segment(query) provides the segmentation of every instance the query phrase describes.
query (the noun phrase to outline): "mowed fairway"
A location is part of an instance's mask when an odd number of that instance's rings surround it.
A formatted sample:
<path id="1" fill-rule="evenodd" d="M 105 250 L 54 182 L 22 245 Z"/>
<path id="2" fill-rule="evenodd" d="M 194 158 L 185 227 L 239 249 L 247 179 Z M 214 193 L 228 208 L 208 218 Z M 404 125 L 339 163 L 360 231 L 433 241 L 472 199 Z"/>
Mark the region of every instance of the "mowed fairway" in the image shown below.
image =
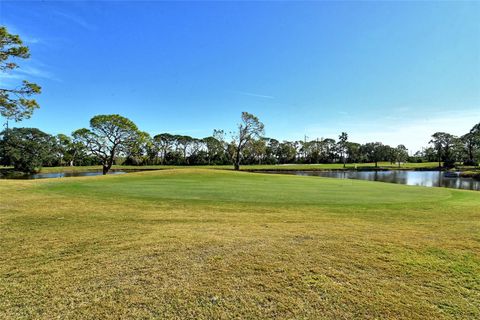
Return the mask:
<path id="1" fill-rule="evenodd" d="M 23 181 L 1 180 L 0 188 L 0 319 L 117 319 L 121 318 L 226 319 L 343 319 L 480 319 L 480 193 L 448 189 L 415 187 L 374 182 L 198 169 L 178 169 L 110 176 Z"/>

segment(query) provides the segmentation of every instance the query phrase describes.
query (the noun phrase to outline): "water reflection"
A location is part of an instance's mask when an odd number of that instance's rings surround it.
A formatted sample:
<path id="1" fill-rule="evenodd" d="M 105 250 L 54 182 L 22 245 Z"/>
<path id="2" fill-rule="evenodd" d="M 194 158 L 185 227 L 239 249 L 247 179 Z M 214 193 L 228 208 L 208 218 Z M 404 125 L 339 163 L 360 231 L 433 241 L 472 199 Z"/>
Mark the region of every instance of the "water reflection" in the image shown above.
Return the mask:
<path id="1" fill-rule="evenodd" d="M 307 176 L 316 176 L 349 179 L 355 179 L 403 184 L 430 187 L 444 187 L 460 189 L 475 190 L 480 191 L 480 180 L 471 178 L 457 177 L 445 177 L 444 172 L 438 171 L 407 171 L 393 170 L 391 171 L 274 171 L 264 171 L 267 173 L 286 173 Z"/>
<path id="2" fill-rule="evenodd" d="M 24 174 L 16 172 L 9 172 L 2 174 L 0 172 L 0 179 L 36 179 L 53 178 L 74 177 L 91 176 L 102 175 L 102 171 L 100 170 L 98 171 L 92 171 L 74 172 L 76 171 L 68 172 L 42 173 L 30 174 Z M 124 174 L 130 172 L 142 171 L 140 170 L 112 170 L 107 173 L 110 174 Z"/>

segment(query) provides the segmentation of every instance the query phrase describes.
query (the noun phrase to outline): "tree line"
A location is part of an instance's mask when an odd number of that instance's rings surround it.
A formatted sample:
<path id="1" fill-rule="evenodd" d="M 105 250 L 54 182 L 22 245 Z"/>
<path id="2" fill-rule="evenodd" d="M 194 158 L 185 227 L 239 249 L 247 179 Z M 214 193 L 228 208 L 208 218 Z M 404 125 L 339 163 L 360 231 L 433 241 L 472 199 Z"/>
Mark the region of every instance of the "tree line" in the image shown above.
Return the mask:
<path id="1" fill-rule="evenodd" d="M 442 132 L 433 133 L 429 147 L 410 156 L 406 147 L 402 144 L 394 147 L 378 142 L 373 142 L 362 144 L 349 141 L 347 132 L 342 132 L 337 140 L 330 138 L 309 140 L 282 141 L 264 136 L 264 124 L 254 115 L 244 111 L 236 130 L 228 134 L 223 130 L 214 130 L 211 136 L 202 138 L 166 133 L 161 133 L 153 136 L 140 130 L 132 121 L 119 115 L 99 115 L 91 118 L 90 127 L 76 130 L 70 136 L 63 134 L 53 136 L 34 128 L 11 128 L 0 132 L 0 164 L 7 166 L 13 166 L 17 171 L 32 172 L 43 166 L 65 166 L 102 165 L 104 174 L 108 172 L 113 164 L 141 165 L 232 165 L 238 170 L 240 165 L 261 164 L 284 164 L 297 163 L 306 164 L 329 163 L 375 163 L 376 167 L 381 160 L 393 163 L 438 161 L 439 166 L 452 167 L 458 162 L 470 165 L 477 165 L 480 158 L 480 123 L 474 126 L 471 130 L 461 137 Z"/>
<path id="2" fill-rule="evenodd" d="M 152 136 L 142 131 L 130 120 L 119 115 L 97 115 L 90 120 L 90 128 L 83 128 L 75 131 L 70 135 L 60 134 L 53 136 L 35 128 L 8 128 L 8 120 L 19 121 L 30 117 L 39 106 L 33 96 L 41 92 L 41 86 L 24 80 L 20 84 L 0 87 L 0 114 L 6 121 L 6 129 L 0 132 L 0 165 L 13 166 L 16 171 L 33 172 L 44 166 L 61 166 L 102 165 L 105 175 L 115 163 L 136 165 L 233 165 L 238 171 L 240 164 L 335 163 L 347 163 L 374 162 L 376 167 L 381 160 L 400 164 L 407 161 L 438 161 L 439 166 L 451 167 L 457 162 L 477 166 L 480 158 L 480 123 L 476 125 L 467 133 L 460 137 L 443 132 L 433 133 L 430 146 L 409 157 L 407 147 L 401 145 L 394 147 L 377 142 L 361 144 L 349 141 L 347 132 L 342 132 L 337 140 L 329 138 L 324 139 L 289 141 L 281 141 L 264 136 L 264 124 L 254 115 L 243 111 L 236 131 L 228 134 L 223 130 L 214 130 L 211 136 L 203 138 L 163 133 Z M 5 26 L 0 26 L 0 72 L 7 72 L 18 68 L 17 60 L 30 58 L 29 49 L 23 43 L 19 36 L 10 34 Z"/>

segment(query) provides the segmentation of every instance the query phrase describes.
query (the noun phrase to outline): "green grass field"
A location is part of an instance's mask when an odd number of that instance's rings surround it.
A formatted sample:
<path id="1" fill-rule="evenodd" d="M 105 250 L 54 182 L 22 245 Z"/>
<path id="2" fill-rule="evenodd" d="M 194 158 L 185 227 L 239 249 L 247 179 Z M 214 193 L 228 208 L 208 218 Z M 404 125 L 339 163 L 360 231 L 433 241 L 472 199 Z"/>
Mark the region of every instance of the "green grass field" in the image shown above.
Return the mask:
<path id="1" fill-rule="evenodd" d="M 480 193 L 442 188 L 426 188 L 364 181 L 200 169 L 176 169 L 105 176 L 22 181 L 0 179 L 0 319 L 147 319 L 263 319 L 480 319 Z"/>

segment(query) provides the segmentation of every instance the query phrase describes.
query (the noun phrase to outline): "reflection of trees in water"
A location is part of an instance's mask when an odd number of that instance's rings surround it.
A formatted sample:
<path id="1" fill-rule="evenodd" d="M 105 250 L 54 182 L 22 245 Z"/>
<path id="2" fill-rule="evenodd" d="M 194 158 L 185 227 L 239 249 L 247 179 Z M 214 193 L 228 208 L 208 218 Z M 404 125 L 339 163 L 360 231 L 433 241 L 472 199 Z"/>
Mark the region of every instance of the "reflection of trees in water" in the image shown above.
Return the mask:
<path id="1" fill-rule="evenodd" d="M 388 182 L 392 182 L 402 184 L 408 184 L 408 173 L 399 171 L 392 171 L 392 173 L 390 176 L 390 181 Z"/>
<path id="2" fill-rule="evenodd" d="M 307 172 L 309 171 L 299 172 L 291 171 L 290 173 L 301 175 L 317 176 L 334 178 L 355 179 L 373 181 L 377 181 L 409 185 L 413 185 L 431 187 L 445 187 L 461 189 L 478 190 L 480 191 L 480 180 L 476 180 L 471 178 L 448 178 L 444 177 L 444 172 L 438 171 L 401 171 L 394 170 L 390 171 L 325 171 Z M 286 172 L 278 172 L 282 174 Z"/>
<path id="3" fill-rule="evenodd" d="M 370 171 L 368 172 L 364 171 L 359 172 L 352 172 L 356 179 L 359 179 L 373 181 L 378 181 L 392 183 L 403 184 L 407 184 L 408 180 L 407 176 L 405 172 L 393 171 Z"/>
<path id="4" fill-rule="evenodd" d="M 459 177 L 461 178 L 444 178 L 442 187 L 443 186 L 451 188 L 463 189 L 472 190 L 480 190 L 480 181 L 472 178 L 463 178 Z"/>

